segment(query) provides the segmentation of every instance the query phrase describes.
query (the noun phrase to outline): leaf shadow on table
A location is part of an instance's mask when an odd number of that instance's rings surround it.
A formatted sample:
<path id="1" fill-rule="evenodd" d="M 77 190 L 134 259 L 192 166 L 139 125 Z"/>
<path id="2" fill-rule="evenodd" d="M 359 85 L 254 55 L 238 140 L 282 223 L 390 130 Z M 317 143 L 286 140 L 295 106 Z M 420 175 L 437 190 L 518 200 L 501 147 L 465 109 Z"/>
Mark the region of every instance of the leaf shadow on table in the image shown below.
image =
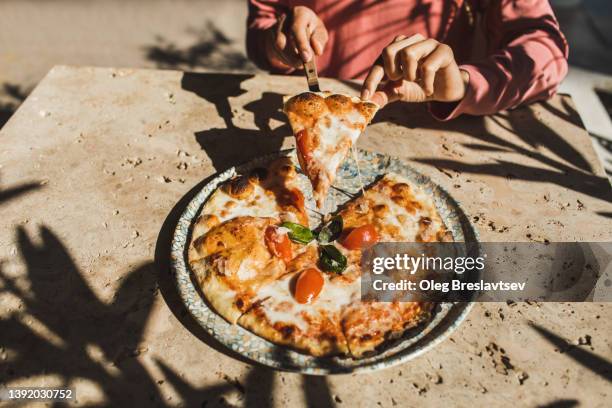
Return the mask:
<path id="1" fill-rule="evenodd" d="M 550 403 L 548 403 L 544 405 L 538 405 L 538 408 L 571 408 L 580 406 L 580 404 L 578 400 L 572 399 L 560 399 L 562 400 L 557 400 Z"/>
<path id="2" fill-rule="evenodd" d="M 145 57 L 159 68 L 168 69 L 193 69 L 197 67 L 205 67 L 212 70 L 255 70 L 254 66 L 238 48 L 236 42 L 229 37 L 211 20 L 207 20 L 200 28 L 188 28 L 185 33 L 194 40 L 187 45 L 182 47 L 160 35 L 155 37 L 153 43 L 144 47 Z"/>
<path id="3" fill-rule="evenodd" d="M 45 185 L 41 185 L 40 182 L 29 182 L 3 189 L 0 189 L 0 206 L 7 202 L 29 192 L 32 192 L 42 188 Z"/>
<path id="4" fill-rule="evenodd" d="M 165 379 L 174 389 L 180 397 L 184 405 L 189 407 L 200 406 L 209 408 L 234 406 L 233 402 L 237 400 L 244 402 L 243 406 L 247 408 L 260 408 L 272 407 L 272 396 L 274 381 L 274 371 L 270 369 L 261 367 L 252 367 L 247 376 L 245 386 L 238 379 L 223 375 L 224 381 L 211 386 L 197 387 L 188 383 L 163 362 L 156 360 L 158 366 L 164 375 Z"/>
<path id="5" fill-rule="evenodd" d="M 0 383 L 5 384 L 20 380 L 36 382 L 37 377 L 52 376 L 58 387 L 75 387 L 75 381 L 89 380 L 101 391 L 106 401 L 116 404 L 135 403 L 139 401 L 161 401 L 157 388 L 138 356 L 146 351 L 141 343 L 141 336 L 148 318 L 155 292 L 155 276 L 152 264 L 141 264 L 125 276 L 110 302 L 103 302 L 87 283 L 84 272 L 78 269 L 68 250 L 51 230 L 42 226 L 38 232 L 39 244 L 19 226 L 16 240 L 27 274 L 23 277 L 16 277 L 0 269 L 0 294 L 5 302 L 16 298 L 18 306 L 5 311 L 5 316 L 0 320 L 1 346 L 8 357 L 0 361 Z M 134 387 L 125 387 L 126 382 L 133 383 Z"/>
<path id="6" fill-rule="evenodd" d="M 305 375 L 303 378 L 304 395 L 306 400 L 306 405 L 310 407 L 331 408 L 336 406 L 332 397 L 327 379 L 325 376 L 309 376 Z"/>
<path id="7" fill-rule="evenodd" d="M 589 134 L 593 141 L 599 145 L 603 149 L 606 151 L 608 156 L 612 155 L 612 141 L 609 139 L 596 134 L 591 132 Z M 612 182 L 612 160 L 609 158 L 605 158 L 604 169 L 606 173 Z"/>
<path id="8" fill-rule="evenodd" d="M 215 105 L 217 112 L 224 122 L 225 128 L 213 128 L 195 132 L 195 138 L 211 160 L 214 167 L 217 171 L 222 171 L 232 166 L 260 156 L 280 150 L 285 137 L 291 134 L 287 124 L 271 129 L 270 120 L 285 121 L 279 109 L 282 105 L 282 94 L 270 92 L 264 92 L 260 99 L 251 102 L 242 107 L 247 111 L 253 113 L 254 122 L 258 129 L 246 129 L 238 127 L 235 123 L 234 112 L 229 102 L 229 98 L 239 96 L 247 92 L 240 86 L 243 82 L 253 77 L 253 75 L 234 75 L 199 73 L 184 73 L 181 84 L 183 89 L 193 93 Z"/>
<path id="9" fill-rule="evenodd" d="M 560 336 L 541 326 L 530 322 L 531 327 L 550 343 L 556 347 L 555 351 L 566 355 L 570 358 L 583 366 L 595 374 L 608 382 L 612 382 L 612 363 L 601 357 L 577 345 L 571 344 Z"/>
<path id="10" fill-rule="evenodd" d="M 27 273 L 23 276 L 12 273 L 7 260 L 0 260 L 0 297 L 3 307 L 0 332 L 0 385 L 23 385 L 67 387 L 76 388 L 76 398 L 79 406 L 175 406 L 177 401 L 165 397 L 161 387 L 171 387 L 186 406 L 226 406 L 225 395 L 236 389 L 249 406 L 266 406 L 265 402 L 272 395 L 273 371 L 255 366 L 248 372 L 246 385 L 242 386 L 237 379 L 225 378 L 209 386 L 194 388 L 175 370 L 155 356 L 151 358 L 163 376 L 154 375 L 144 363 L 149 350 L 142 333 L 151 317 L 151 309 L 156 296 L 156 265 L 149 263 L 138 265 L 121 279 L 110 301 L 103 300 L 87 283 L 86 272 L 80 270 L 67 249 L 55 233 L 43 226 L 36 234 L 29 234 L 21 227 L 16 230 L 16 242 Z M 89 401 L 83 401 L 93 395 L 98 395 Z M 114 285 L 116 281 L 109 281 L 106 286 Z"/>
<path id="11" fill-rule="evenodd" d="M 477 164 L 469 163 L 461 159 L 451 159 L 435 157 L 414 159 L 418 162 L 431 165 L 439 169 L 476 174 L 482 174 L 541 183 L 550 183 L 609 202 L 612 198 L 612 192 L 608 178 L 595 174 L 584 155 L 540 119 L 541 112 L 535 106 L 531 105 L 490 116 L 491 124 L 483 117 L 465 115 L 447 122 L 436 121 L 422 106 L 396 103 L 387 106 L 376 115 L 373 123 L 388 122 L 411 128 L 419 128 L 461 133 L 474 139 L 473 142 L 463 143 L 463 147 L 490 157 L 486 162 Z M 575 126 L 582 127 L 580 119 L 575 109 L 563 99 L 561 108 L 546 102 L 541 103 L 542 108 Z M 489 129 L 493 125 L 501 127 L 518 138 L 519 142 L 508 140 L 492 133 Z M 530 164 L 517 163 L 513 161 L 512 155 L 522 155 Z"/>

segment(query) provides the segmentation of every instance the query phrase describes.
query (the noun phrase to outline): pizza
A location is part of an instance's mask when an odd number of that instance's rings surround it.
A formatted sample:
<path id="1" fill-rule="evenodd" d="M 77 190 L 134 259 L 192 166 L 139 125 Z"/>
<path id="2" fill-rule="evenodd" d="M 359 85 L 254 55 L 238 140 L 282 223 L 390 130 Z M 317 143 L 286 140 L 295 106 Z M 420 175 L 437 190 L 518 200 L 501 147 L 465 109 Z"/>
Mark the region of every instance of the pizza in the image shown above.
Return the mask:
<path id="1" fill-rule="evenodd" d="M 234 325 L 240 316 L 250 308 L 258 289 L 268 281 L 272 281 L 283 275 L 285 271 L 282 259 L 269 251 L 265 243 L 265 235 L 268 228 L 273 228 L 279 221 L 274 218 L 242 216 L 226 221 L 210 229 L 208 233 L 193 243 L 193 248 L 201 257 L 192 261 L 191 265 L 201 289 L 206 298 L 218 313 Z"/>
<path id="2" fill-rule="evenodd" d="M 383 242 L 443 242 L 451 240 L 452 236 L 445 226 L 430 196 L 420 189 L 413 186 L 404 178 L 394 173 L 390 173 L 385 175 L 377 182 L 364 191 L 363 195 L 354 200 L 348 202 L 340 212 L 344 222 L 344 226 L 347 231 L 360 228 L 364 225 L 373 225 Z M 346 239 L 351 240 L 350 234 Z"/>
<path id="3" fill-rule="evenodd" d="M 204 238 L 207 232 L 215 226 L 239 216 L 268 217 L 273 217 L 283 221 L 290 221 L 308 226 L 308 219 L 304 202 L 304 196 L 297 182 L 297 174 L 295 166 L 289 157 L 283 157 L 273 161 L 265 168 L 256 168 L 248 174 L 236 175 L 217 189 L 206 202 L 197 219 L 192 231 L 194 242 Z M 200 245 L 189 245 L 189 259 L 197 259 L 203 256 L 198 252 Z"/>
<path id="4" fill-rule="evenodd" d="M 295 138 L 300 165 L 312 184 L 314 197 L 318 207 L 322 207 L 329 189 L 335 180 L 338 169 L 348 155 L 350 150 L 357 140 L 378 109 L 375 103 L 363 101 L 358 98 L 340 94 L 306 92 L 287 99 L 284 104 L 284 111 L 287 116 Z"/>
<path id="5" fill-rule="evenodd" d="M 188 250 L 188 258 L 197 283 L 206 299 L 225 318 L 233 324 L 249 308 L 258 284 L 282 275 L 286 266 L 278 260 L 283 256 L 288 257 L 295 245 L 287 240 L 287 234 L 281 234 L 276 227 L 283 222 L 292 222 L 308 226 L 308 220 L 304 204 L 304 197 L 296 183 L 297 173 L 291 159 L 284 157 L 273 161 L 265 168 L 256 168 L 248 174 L 236 175 L 217 189 L 205 204 L 191 231 L 192 240 Z M 277 240 L 273 245 L 281 256 L 271 256 L 266 241 Z"/>
<path id="6" fill-rule="evenodd" d="M 364 250 L 379 241 L 396 242 L 428 242 L 452 239 L 437 211 L 432 198 L 401 176 L 394 174 L 386 175 L 363 191 L 362 195 L 349 202 L 315 231 L 311 230 L 297 179 L 296 165 L 288 158 L 280 158 L 268 166 L 243 175 L 237 175 L 217 188 L 205 204 L 193 228 L 188 252 L 189 264 L 195 281 L 205 299 L 216 312 L 232 324 L 237 324 L 259 336 L 279 345 L 317 357 L 334 356 L 366 357 L 376 352 L 388 342 L 402 337 L 405 332 L 429 320 L 433 309 L 433 303 L 417 301 L 409 302 L 375 302 L 361 299 L 361 257 Z"/>
<path id="7" fill-rule="evenodd" d="M 359 281 L 346 282 L 330 274 L 322 273 L 317 266 L 319 255 L 316 245 L 309 245 L 308 250 L 297 256 L 290 265 L 285 276 L 262 287 L 257 305 L 239 319 L 239 324 L 260 336 L 275 343 L 288 346 L 315 356 L 338 355 L 348 355 L 347 344 L 341 327 L 342 310 L 346 305 L 359 300 L 360 294 Z M 306 297 L 312 293 L 308 289 L 302 290 L 297 288 L 299 279 L 308 279 L 310 274 L 320 282 L 311 283 L 321 288 L 314 302 L 305 302 L 300 296 Z"/>

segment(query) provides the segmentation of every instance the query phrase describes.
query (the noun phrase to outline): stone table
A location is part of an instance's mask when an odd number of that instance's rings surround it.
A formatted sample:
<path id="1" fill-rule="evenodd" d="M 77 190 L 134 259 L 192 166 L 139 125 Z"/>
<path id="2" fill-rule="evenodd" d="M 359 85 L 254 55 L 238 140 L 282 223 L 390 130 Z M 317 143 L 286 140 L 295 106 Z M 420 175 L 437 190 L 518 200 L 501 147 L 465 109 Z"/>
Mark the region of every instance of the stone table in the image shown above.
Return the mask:
<path id="1" fill-rule="evenodd" d="M 532 406 L 576 401 L 589 406 L 604 406 L 610 399 L 611 305 L 602 303 L 477 304 L 459 330 L 432 351 L 405 364 L 373 374 L 313 377 L 274 371 L 232 357 L 196 325 L 180 303 L 168 270 L 169 239 L 178 215 L 205 178 L 235 164 L 294 144 L 279 108 L 283 95 L 305 90 L 304 78 L 65 67 L 54 67 L 0 132 L 0 384 L 15 386 L 76 386 L 79 404 L 154 406 L 332 406 L 480 406 L 513 405 Z M 447 123 L 435 122 L 421 105 L 393 105 L 380 112 L 359 142 L 359 147 L 399 156 L 440 184 L 461 202 L 485 241 L 612 241 L 610 186 L 569 96 L 558 96 L 549 101 L 486 118 L 464 117 Z M 322 79 L 323 88 L 356 93 L 357 85 Z"/>

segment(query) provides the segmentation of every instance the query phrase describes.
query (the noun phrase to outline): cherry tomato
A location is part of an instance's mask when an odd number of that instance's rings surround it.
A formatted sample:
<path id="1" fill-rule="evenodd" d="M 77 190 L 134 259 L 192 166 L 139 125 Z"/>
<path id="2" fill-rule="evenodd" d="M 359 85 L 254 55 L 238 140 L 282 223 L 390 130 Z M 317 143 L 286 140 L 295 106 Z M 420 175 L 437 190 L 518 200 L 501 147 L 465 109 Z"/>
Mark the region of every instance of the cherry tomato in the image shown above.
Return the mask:
<path id="1" fill-rule="evenodd" d="M 298 303 L 305 304 L 312 302 L 319 294 L 323 287 L 324 279 L 320 271 L 314 268 L 308 268 L 301 272 L 296 281 L 294 297 Z"/>
<path id="2" fill-rule="evenodd" d="M 267 246 L 271 253 L 282 260 L 286 263 L 290 261 L 293 258 L 291 244 L 287 234 L 285 233 L 280 233 L 276 226 L 268 226 L 265 231 L 265 241 Z"/>
<path id="3" fill-rule="evenodd" d="M 303 171 L 306 172 L 306 168 L 305 164 L 309 161 L 312 154 L 313 149 L 314 151 L 313 140 L 305 128 L 296 133 L 296 141 L 298 152 L 298 159 Z"/>
<path id="4" fill-rule="evenodd" d="M 354 229 L 346 236 L 342 243 L 343 246 L 350 250 L 361 249 L 367 248 L 373 245 L 379 241 L 379 237 L 377 232 L 375 228 L 372 224 L 367 224 L 362 226 L 361 226 Z"/>

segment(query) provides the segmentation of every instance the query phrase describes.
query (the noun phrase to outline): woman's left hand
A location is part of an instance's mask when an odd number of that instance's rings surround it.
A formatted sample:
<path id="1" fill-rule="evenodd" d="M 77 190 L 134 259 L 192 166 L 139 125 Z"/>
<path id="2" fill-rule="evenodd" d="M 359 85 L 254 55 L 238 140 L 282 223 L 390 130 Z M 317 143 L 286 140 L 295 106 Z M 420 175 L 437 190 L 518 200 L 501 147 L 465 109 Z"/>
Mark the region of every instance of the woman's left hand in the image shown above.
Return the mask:
<path id="1" fill-rule="evenodd" d="M 393 42 L 384 49 L 380 59 L 370 70 L 364 82 L 361 93 L 361 98 L 365 100 L 371 100 L 381 106 L 394 101 L 418 102 L 431 101 L 452 102 L 461 100 L 465 94 L 469 76 L 467 72 L 460 70 L 455 60 L 452 49 L 448 45 L 440 43 L 433 39 L 428 39 L 419 34 L 410 37 L 400 36 L 395 38 Z"/>

